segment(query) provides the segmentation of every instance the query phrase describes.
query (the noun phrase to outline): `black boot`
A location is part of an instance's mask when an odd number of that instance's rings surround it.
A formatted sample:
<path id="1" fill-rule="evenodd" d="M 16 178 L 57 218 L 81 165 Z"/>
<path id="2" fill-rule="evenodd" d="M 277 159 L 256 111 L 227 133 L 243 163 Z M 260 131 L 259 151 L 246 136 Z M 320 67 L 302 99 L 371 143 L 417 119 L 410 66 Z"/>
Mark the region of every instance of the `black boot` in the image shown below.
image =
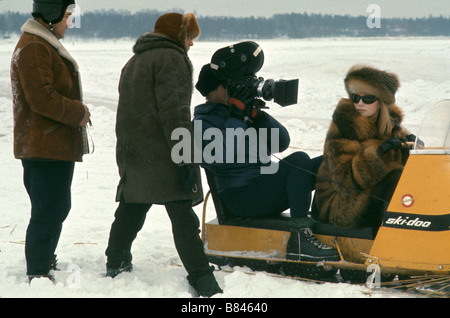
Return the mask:
<path id="1" fill-rule="evenodd" d="M 131 272 L 133 268 L 133 266 L 131 262 L 122 261 L 121 263 L 117 265 L 112 265 L 114 264 L 107 263 L 106 268 L 106 276 L 109 277 L 114 278 L 118 275 L 123 272 Z"/>
<path id="2" fill-rule="evenodd" d="M 211 297 L 216 294 L 221 293 L 223 293 L 223 291 L 219 286 L 213 274 L 214 273 L 208 273 L 191 282 L 188 276 L 189 281 L 191 286 L 195 289 L 199 296 L 200 297 Z"/>
<path id="3" fill-rule="evenodd" d="M 113 278 L 119 274 L 123 272 L 131 272 L 133 268 L 132 261 L 132 253 L 128 250 L 121 250 L 113 248 L 108 247 L 106 251 L 107 260 L 106 267 L 106 276 Z"/>
<path id="4" fill-rule="evenodd" d="M 304 228 L 299 231 L 300 239 L 300 257 L 304 260 L 308 259 L 312 260 L 335 261 L 339 261 L 340 259 L 338 251 L 334 248 L 333 248 L 318 240 L 310 228 Z"/>
<path id="5" fill-rule="evenodd" d="M 291 260 L 310 261 L 318 262 L 319 261 L 339 261 L 340 257 L 338 251 L 322 242 L 317 239 L 312 231 L 310 227 L 304 227 L 296 230 L 291 233 L 291 237 L 288 243 L 287 252 L 287 258 Z"/>

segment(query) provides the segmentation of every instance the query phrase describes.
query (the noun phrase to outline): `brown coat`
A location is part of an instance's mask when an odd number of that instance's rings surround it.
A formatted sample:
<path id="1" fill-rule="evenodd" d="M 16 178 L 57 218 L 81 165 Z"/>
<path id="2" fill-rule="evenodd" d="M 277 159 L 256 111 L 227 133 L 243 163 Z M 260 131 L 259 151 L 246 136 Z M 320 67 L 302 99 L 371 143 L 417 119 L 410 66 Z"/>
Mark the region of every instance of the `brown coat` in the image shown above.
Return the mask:
<path id="1" fill-rule="evenodd" d="M 137 41 L 133 49 L 135 55 L 127 62 L 122 71 L 119 84 L 119 103 L 117 111 L 116 133 L 117 139 L 116 157 L 121 179 L 117 194 L 117 200 L 123 199 L 127 202 L 163 204 L 170 201 L 187 200 L 193 200 L 194 204 L 201 202 L 203 197 L 199 167 L 196 165 L 197 181 L 197 192 L 184 193 L 181 186 L 181 180 L 178 166 L 171 159 L 171 149 L 180 141 L 171 139 L 171 134 L 175 128 L 185 128 L 192 132 L 192 128 L 190 106 L 193 87 L 192 80 L 192 66 L 185 49 L 181 44 L 161 35 L 153 33 L 148 33 L 141 36 Z"/>
<path id="2" fill-rule="evenodd" d="M 328 131 L 325 143 L 323 161 L 319 169 L 315 197 L 319 215 L 319 220 L 338 226 L 346 228 L 353 228 L 368 224 L 362 219 L 363 212 L 367 209 L 370 197 L 366 193 L 371 193 L 373 187 L 393 170 L 402 169 L 406 160 L 405 155 L 400 151 L 394 152 L 392 150 L 383 156 L 378 155 L 377 150 L 386 138 L 380 138 L 373 119 L 362 116 L 356 111 L 352 101 L 348 99 L 341 99 L 333 115 L 333 120 Z M 410 133 L 400 126 L 403 116 L 401 110 L 394 104 L 389 106 L 391 118 L 396 124 L 390 137 L 404 138 Z"/>
<path id="3" fill-rule="evenodd" d="M 14 51 L 11 66 L 11 80 L 13 93 L 14 123 L 14 154 L 17 159 L 36 158 L 69 161 L 82 161 L 83 149 L 82 135 L 79 125 L 83 118 L 85 109 L 81 101 L 82 95 L 77 64 L 53 34 L 37 21 L 31 19 L 26 22 L 22 28 L 23 33 Z"/>

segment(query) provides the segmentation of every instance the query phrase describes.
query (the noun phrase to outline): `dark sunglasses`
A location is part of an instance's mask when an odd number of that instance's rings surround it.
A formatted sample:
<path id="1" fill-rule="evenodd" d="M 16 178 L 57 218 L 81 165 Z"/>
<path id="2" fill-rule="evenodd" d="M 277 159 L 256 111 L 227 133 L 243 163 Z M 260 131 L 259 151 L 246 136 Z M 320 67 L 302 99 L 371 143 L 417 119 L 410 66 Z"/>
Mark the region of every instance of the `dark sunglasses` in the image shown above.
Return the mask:
<path id="1" fill-rule="evenodd" d="M 371 104 L 378 100 L 378 98 L 372 95 L 361 96 L 356 94 L 352 94 L 351 98 L 354 103 L 359 103 L 360 100 L 362 100 L 364 104 Z"/>

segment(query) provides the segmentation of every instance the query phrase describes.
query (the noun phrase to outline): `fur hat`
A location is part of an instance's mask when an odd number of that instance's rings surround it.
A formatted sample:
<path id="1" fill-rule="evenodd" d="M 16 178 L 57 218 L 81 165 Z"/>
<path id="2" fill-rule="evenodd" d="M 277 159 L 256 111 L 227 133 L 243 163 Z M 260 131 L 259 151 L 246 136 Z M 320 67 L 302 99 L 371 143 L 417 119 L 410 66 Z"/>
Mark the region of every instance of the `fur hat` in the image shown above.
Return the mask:
<path id="1" fill-rule="evenodd" d="M 212 67 L 211 69 L 211 64 L 206 64 L 201 69 L 197 83 L 195 87 L 202 95 L 206 97 L 209 93 L 216 89 L 221 83 L 222 85 L 222 81 L 215 76 Z"/>
<path id="2" fill-rule="evenodd" d="M 76 1 L 72 0 L 33 0 L 33 11 L 32 13 L 34 17 L 39 17 L 43 19 L 45 23 L 50 23 L 54 24 L 58 23 L 62 20 L 67 9 L 69 5 L 74 5 Z"/>
<path id="3" fill-rule="evenodd" d="M 159 17 L 155 23 L 154 32 L 160 34 L 165 35 L 178 42 L 183 43 L 188 36 L 195 40 L 200 36 L 201 32 L 199 25 L 196 18 L 194 14 L 188 13 L 183 15 L 178 13 L 168 13 Z"/>
<path id="4" fill-rule="evenodd" d="M 346 90 L 350 97 L 352 94 L 363 95 L 374 95 L 382 102 L 388 105 L 395 104 L 395 94 L 400 86 L 400 84 L 397 74 L 382 71 L 366 65 L 355 65 L 350 68 L 344 81 Z"/>

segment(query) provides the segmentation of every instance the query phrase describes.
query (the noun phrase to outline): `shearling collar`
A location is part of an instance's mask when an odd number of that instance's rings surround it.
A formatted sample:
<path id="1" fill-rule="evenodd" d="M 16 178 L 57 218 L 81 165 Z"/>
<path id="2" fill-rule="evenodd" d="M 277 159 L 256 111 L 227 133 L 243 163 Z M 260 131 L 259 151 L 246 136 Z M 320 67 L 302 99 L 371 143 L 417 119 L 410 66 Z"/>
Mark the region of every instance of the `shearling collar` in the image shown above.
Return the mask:
<path id="1" fill-rule="evenodd" d="M 47 29 L 43 25 L 37 21 L 33 19 L 28 19 L 22 27 L 21 30 L 24 33 L 29 33 L 40 37 L 47 41 L 48 43 L 56 49 L 59 55 L 70 61 L 73 65 L 76 71 L 78 72 L 79 68 L 78 64 L 57 38 Z"/>

